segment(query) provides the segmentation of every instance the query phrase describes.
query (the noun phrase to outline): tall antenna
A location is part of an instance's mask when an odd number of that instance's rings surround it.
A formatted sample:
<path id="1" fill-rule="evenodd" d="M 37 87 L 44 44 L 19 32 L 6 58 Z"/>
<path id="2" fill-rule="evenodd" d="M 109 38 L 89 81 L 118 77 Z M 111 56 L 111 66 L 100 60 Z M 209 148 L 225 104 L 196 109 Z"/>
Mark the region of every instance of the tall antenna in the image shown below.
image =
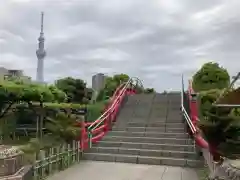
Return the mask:
<path id="1" fill-rule="evenodd" d="M 41 12 L 41 33 L 43 33 L 43 28 L 44 16 L 44 12 Z"/>

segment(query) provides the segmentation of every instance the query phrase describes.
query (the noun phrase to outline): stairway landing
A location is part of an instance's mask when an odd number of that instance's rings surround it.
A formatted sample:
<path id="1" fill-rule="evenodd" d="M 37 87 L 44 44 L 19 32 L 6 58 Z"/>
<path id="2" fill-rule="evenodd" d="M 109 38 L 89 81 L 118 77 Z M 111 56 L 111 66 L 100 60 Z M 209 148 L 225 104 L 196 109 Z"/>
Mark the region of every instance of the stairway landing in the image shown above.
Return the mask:
<path id="1" fill-rule="evenodd" d="M 194 169 L 180 167 L 162 166 L 138 164 L 116 163 L 111 162 L 89 161 L 81 161 L 80 163 L 64 171 L 58 173 L 47 179 L 48 180 L 60 180 L 58 179 L 65 180 L 198 180 L 197 175 Z"/>

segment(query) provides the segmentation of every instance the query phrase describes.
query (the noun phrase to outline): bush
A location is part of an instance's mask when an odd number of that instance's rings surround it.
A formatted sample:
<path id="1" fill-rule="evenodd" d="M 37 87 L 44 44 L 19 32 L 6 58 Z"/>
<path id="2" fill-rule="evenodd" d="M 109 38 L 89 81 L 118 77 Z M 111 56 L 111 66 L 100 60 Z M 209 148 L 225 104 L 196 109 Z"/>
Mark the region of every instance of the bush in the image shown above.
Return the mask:
<path id="1" fill-rule="evenodd" d="M 240 122 L 239 109 L 235 109 L 223 107 L 221 108 L 211 104 L 216 101 L 217 97 L 221 94 L 221 90 L 214 89 L 209 91 L 201 92 L 199 96 L 200 106 L 200 112 L 202 116 L 201 120 L 198 124 L 209 144 L 215 148 L 219 154 L 229 158 L 235 158 L 240 156 L 240 139 L 239 141 L 240 135 Z"/>

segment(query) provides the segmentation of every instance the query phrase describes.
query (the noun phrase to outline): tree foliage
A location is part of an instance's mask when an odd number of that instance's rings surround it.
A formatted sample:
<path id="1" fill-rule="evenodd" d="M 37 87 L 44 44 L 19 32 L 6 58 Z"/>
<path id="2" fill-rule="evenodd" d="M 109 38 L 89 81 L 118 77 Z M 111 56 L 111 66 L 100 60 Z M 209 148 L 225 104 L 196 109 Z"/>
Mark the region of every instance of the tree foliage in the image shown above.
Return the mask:
<path id="1" fill-rule="evenodd" d="M 193 77 L 193 89 L 197 92 L 204 91 L 212 89 L 223 89 L 229 86 L 230 82 L 230 77 L 227 71 L 227 70 L 222 67 L 220 67 L 218 63 L 209 62 L 209 63 L 204 64 L 199 71 L 197 71 L 195 75 Z"/>
<path id="2" fill-rule="evenodd" d="M 210 89 L 212 90 L 204 91 L 200 92 L 198 95 L 198 101 L 200 106 L 199 107 L 200 115 L 202 116 L 206 116 L 209 110 L 211 109 L 212 105 L 220 95 L 222 92 L 222 90 L 216 89 Z"/>
<path id="3" fill-rule="evenodd" d="M 54 116 L 55 127 L 61 126 L 63 117 L 62 119 L 57 114 L 64 109 L 64 113 L 68 114 L 71 113 L 77 113 L 79 109 L 81 109 L 85 106 L 78 104 L 74 104 L 64 103 L 67 97 L 66 94 L 55 86 L 51 85 L 51 86 L 33 83 L 28 83 L 13 81 L 2 81 L 0 84 L 0 112 L 1 130 L 0 132 L 2 137 L 13 137 L 17 133 L 21 136 L 29 136 L 30 139 L 33 134 L 35 135 L 42 130 L 45 123 L 46 119 Z M 76 134 L 76 127 L 67 123 L 68 126 L 65 126 L 67 133 L 65 133 L 62 129 L 61 133 L 69 137 L 72 131 L 72 136 Z M 61 134 L 55 134 L 60 132 L 55 130 L 56 131 L 49 131 L 55 136 L 61 137 L 63 138 Z M 55 110 L 53 114 L 47 112 Z M 72 120 L 72 124 L 74 120 L 70 118 L 67 122 Z M 35 133 L 34 131 L 34 125 L 36 128 Z M 74 123 L 76 123 L 76 117 Z M 27 133 L 29 130 L 31 133 Z"/>
<path id="4" fill-rule="evenodd" d="M 222 93 L 224 91 L 220 89 L 212 89 L 208 91 L 201 91 L 198 97 L 200 106 L 199 108 L 200 112 L 201 120 L 198 124 L 209 144 L 217 150 L 217 152 L 223 156 L 230 158 L 235 158 L 240 156 L 239 151 L 240 153 L 240 140 L 239 142 L 240 134 L 240 116 L 239 109 L 228 107 L 218 107 L 213 104 Z M 227 91 L 226 96 L 227 98 L 231 91 Z M 235 96 L 235 100 L 236 99 L 240 98 L 239 96 Z M 237 95 L 236 93 L 232 95 Z"/>
<path id="5" fill-rule="evenodd" d="M 144 89 L 144 91 L 145 94 L 150 94 L 155 93 L 155 92 L 154 88 L 148 88 Z"/>
<path id="6" fill-rule="evenodd" d="M 79 79 L 75 79 L 71 77 L 67 77 L 62 79 L 57 80 L 55 84 L 57 88 L 61 90 L 67 94 L 67 102 L 82 103 L 86 103 L 86 102 L 88 98 L 87 91 L 89 90 L 86 88 L 86 84 L 83 80 Z"/>
<path id="7" fill-rule="evenodd" d="M 36 84 L 18 84 L 14 82 L 9 81 L 5 81 L 0 84 L 0 97 L 2 101 L 2 102 L 6 102 L 13 101 L 11 102 L 24 101 L 28 101 L 47 102 L 60 102 L 65 101 L 66 97 L 65 93 L 58 89 L 53 86 L 42 85 Z"/>
<path id="8" fill-rule="evenodd" d="M 86 95 L 85 95 L 88 101 L 90 101 L 92 97 L 93 93 L 93 89 L 91 88 L 86 88 Z"/>
<path id="9" fill-rule="evenodd" d="M 105 81 L 105 85 L 104 89 L 101 90 L 98 95 L 97 100 L 98 101 L 106 100 L 107 98 L 112 96 L 119 85 L 123 83 L 128 81 L 129 80 L 129 76 L 126 74 L 117 74 L 112 77 L 107 77 Z"/>
<path id="10" fill-rule="evenodd" d="M 59 136 L 62 140 L 63 138 L 66 142 L 70 142 L 80 136 L 80 128 L 76 126 L 76 117 L 75 117 L 72 115 L 69 116 L 64 113 L 57 113 L 55 117 L 47 117 L 45 126 L 48 130 L 49 131 L 56 136 Z"/>
<path id="11" fill-rule="evenodd" d="M 199 126 L 202 131 L 204 134 L 207 140 L 212 147 L 216 148 L 217 152 L 223 156 L 230 158 L 239 158 L 240 156 L 240 140 L 239 142 L 240 134 L 240 116 L 239 116 L 235 114 L 231 114 L 231 109 L 229 108 L 222 108 L 220 109 L 216 107 L 212 106 L 211 106 L 209 110 L 206 112 L 206 116 L 199 122 Z"/>
<path id="12" fill-rule="evenodd" d="M 114 75 L 112 79 L 113 79 L 113 81 L 117 83 L 117 86 L 121 85 L 120 84 L 128 81 L 130 77 L 126 74 L 118 74 Z"/>

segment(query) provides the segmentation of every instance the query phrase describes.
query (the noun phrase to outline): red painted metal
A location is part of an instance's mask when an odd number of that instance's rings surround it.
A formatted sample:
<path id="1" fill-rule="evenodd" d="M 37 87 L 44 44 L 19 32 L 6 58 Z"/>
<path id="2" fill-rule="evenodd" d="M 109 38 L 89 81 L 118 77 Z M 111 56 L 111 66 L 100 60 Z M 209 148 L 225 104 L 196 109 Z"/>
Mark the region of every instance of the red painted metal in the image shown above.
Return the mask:
<path id="1" fill-rule="evenodd" d="M 81 131 L 81 135 L 80 133 L 81 142 L 80 140 L 81 144 L 82 145 L 80 145 L 83 150 L 85 149 L 85 144 L 84 146 L 85 138 L 86 131 L 85 127 L 85 123 L 83 122 L 80 123 Z"/>
<path id="2" fill-rule="evenodd" d="M 98 142 L 102 139 L 105 134 L 104 130 L 103 132 L 100 133 L 92 138 L 92 143 L 94 143 Z"/>
<path id="3" fill-rule="evenodd" d="M 221 158 L 221 156 L 217 150 L 217 146 L 213 144 L 209 144 L 202 136 L 199 132 L 196 132 L 194 135 L 196 144 L 202 148 L 207 149 L 208 149 L 211 154 L 213 157 L 214 161 L 218 162 Z M 189 86 L 188 91 L 190 98 L 190 104 L 191 118 L 193 123 L 197 130 L 198 112 L 198 108 L 197 101 L 193 101 L 191 94 L 195 94 L 195 93 L 192 87 L 192 81 L 189 81 Z"/>
<path id="4" fill-rule="evenodd" d="M 198 117 L 198 108 L 197 101 L 193 99 L 192 98 L 192 94 L 196 94 L 195 93 L 192 87 L 192 82 L 190 79 L 189 81 L 188 93 L 190 104 L 190 117 L 192 121 L 192 122 L 196 129 L 198 129 L 197 125 Z M 209 148 L 209 144 L 208 143 L 197 131 L 195 135 L 194 133 L 194 136 L 196 144 L 202 148 Z"/>
<path id="5" fill-rule="evenodd" d="M 190 102 L 190 110 L 191 108 L 190 113 L 190 117 L 192 121 L 193 125 L 195 125 L 195 127 L 196 127 L 198 119 L 198 107 L 197 102 L 196 100 L 192 98 L 192 94 L 196 94 L 195 93 L 192 87 L 192 82 L 190 79 L 189 83 L 189 87 L 188 94 Z"/>
<path id="6" fill-rule="evenodd" d="M 92 133 L 94 135 L 99 133 L 103 131 L 107 125 L 105 124 L 93 130 Z"/>
<path id="7" fill-rule="evenodd" d="M 200 134 L 196 134 L 194 138 L 195 138 L 195 140 L 196 144 L 200 146 L 202 148 L 209 148 L 209 144 L 208 143 Z"/>

